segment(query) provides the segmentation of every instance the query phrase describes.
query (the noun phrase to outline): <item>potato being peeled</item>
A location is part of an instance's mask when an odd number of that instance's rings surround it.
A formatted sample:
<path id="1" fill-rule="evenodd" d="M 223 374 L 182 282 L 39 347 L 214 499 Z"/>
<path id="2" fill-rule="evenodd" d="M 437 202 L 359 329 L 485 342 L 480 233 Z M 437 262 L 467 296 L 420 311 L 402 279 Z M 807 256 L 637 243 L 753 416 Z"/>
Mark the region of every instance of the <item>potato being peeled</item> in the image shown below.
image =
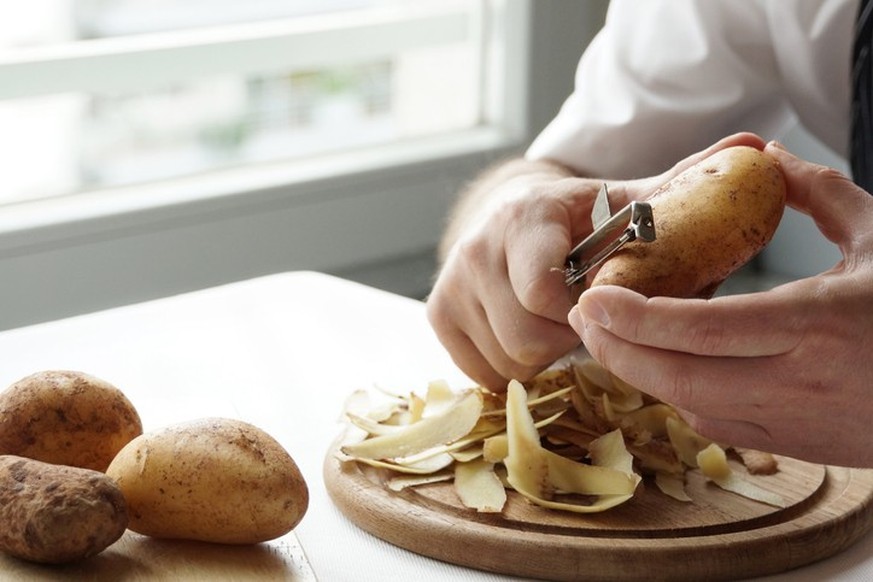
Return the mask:
<path id="1" fill-rule="evenodd" d="M 130 518 L 129 529 L 148 536 L 233 544 L 252 544 L 276 538 L 294 529 L 308 508 L 308 488 L 295 462 L 282 446 L 263 430 L 242 421 L 223 418 L 207 418 L 171 426 L 139 436 L 120 451 L 107 470 L 107 475 L 116 480 L 127 501 Z"/>
<path id="2" fill-rule="evenodd" d="M 735 146 L 717 152 L 679 174 L 649 198 L 655 223 L 656 240 L 650 243 L 635 241 L 627 244 L 605 261 L 592 280 L 591 285 L 620 285 L 648 296 L 709 297 L 729 275 L 752 259 L 771 239 L 781 219 L 785 206 L 786 188 L 781 169 L 775 159 L 759 150 L 746 146 Z"/>
<path id="3" fill-rule="evenodd" d="M 99 378 L 78 371 L 43 371 L 28 376 L 14 383 L 0 394 L 0 454 L 11 454 L 51 463 L 104 471 L 119 450 L 132 439 L 142 433 L 141 420 L 134 406 L 118 388 Z"/>

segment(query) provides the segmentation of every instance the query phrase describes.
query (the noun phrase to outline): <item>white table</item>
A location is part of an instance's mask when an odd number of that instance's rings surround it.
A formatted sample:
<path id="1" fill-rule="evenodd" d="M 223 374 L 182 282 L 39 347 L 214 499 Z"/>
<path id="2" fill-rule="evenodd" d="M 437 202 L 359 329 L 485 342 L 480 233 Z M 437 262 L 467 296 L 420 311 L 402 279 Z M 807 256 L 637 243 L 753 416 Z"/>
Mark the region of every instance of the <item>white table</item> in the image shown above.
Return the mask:
<path id="1" fill-rule="evenodd" d="M 423 388 L 429 380 L 443 378 L 458 389 L 470 383 L 454 366 L 430 330 L 422 303 L 317 273 L 297 272 L 260 278 L 216 288 L 0 333 L 0 389 L 33 372 L 48 369 L 76 369 L 104 378 L 122 389 L 138 408 L 146 430 L 203 416 L 229 416 L 252 422 L 276 437 L 296 459 L 310 487 L 310 508 L 295 532 L 321 582 L 345 581 L 444 580 L 502 580 L 507 578 L 441 563 L 394 547 L 357 529 L 338 512 L 327 495 L 321 474 L 324 454 L 341 429 L 338 421 L 344 400 L 353 390 L 377 385 L 408 390 Z M 873 535 L 868 535 L 849 550 L 826 561 L 768 580 L 873 580 Z"/>

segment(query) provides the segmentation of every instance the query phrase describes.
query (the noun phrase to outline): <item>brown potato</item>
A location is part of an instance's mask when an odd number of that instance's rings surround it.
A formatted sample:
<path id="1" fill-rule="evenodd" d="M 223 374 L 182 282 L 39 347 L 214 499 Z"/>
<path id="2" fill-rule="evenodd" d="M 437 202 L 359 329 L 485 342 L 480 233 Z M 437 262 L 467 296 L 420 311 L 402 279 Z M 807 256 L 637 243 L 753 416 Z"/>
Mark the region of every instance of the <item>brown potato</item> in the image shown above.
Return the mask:
<path id="1" fill-rule="evenodd" d="M 308 488 L 295 462 L 280 444 L 261 429 L 242 421 L 222 418 L 208 418 L 175 425 L 137 437 L 120 451 L 107 470 L 107 474 L 117 481 L 126 498 L 129 509 L 131 530 L 149 536 L 235 544 L 256 543 L 276 538 L 293 529 L 302 518 L 308 507 Z"/>
<path id="2" fill-rule="evenodd" d="M 778 163 L 770 156 L 752 147 L 736 146 L 719 151 L 691 167 L 660 188 L 650 199 L 657 239 L 650 243 L 635 241 L 627 244 L 607 260 L 593 278 L 591 286 L 612 284 L 626 287 L 647 296 L 709 297 L 729 275 L 752 259 L 771 239 L 782 217 L 786 196 L 785 181 Z"/>
<path id="3" fill-rule="evenodd" d="M 141 420 L 133 405 L 121 391 L 107 382 L 84 373 L 72 371 L 44 371 L 26 377 L 13 384 L 0 394 L 0 454 L 17 455 L 52 463 L 104 471 L 119 450 L 132 439 L 142 433 Z"/>
<path id="4" fill-rule="evenodd" d="M 16 557 L 35 562 L 50 563 L 64 563 L 83 559 L 97 554 L 116 541 L 125 531 L 128 520 L 124 498 L 116 484 L 104 474 L 93 470 L 51 464 L 12 455 L 0 455 L 0 550 Z"/>

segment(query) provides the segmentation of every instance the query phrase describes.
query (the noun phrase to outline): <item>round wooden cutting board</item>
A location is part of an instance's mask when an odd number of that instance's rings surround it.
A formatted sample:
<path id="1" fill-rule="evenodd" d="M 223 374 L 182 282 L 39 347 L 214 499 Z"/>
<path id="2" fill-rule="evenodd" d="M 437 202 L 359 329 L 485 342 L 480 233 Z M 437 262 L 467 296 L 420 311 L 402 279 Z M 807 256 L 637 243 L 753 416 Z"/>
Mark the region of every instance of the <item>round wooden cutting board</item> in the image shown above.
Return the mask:
<path id="1" fill-rule="evenodd" d="M 848 547 L 873 525 L 873 471 L 814 465 L 779 456 L 780 472 L 771 476 L 747 477 L 757 484 L 782 496 L 789 503 L 785 509 L 776 508 L 726 492 L 707 482 L 698 472 L 688 472 L 687 491 L 694 501 L 688 504 L 668 498 L 647 481 L 629 503 L 593 516 L 539 509 L 512 491 L 502 514 L 481 514 L 463 507 L 455 494 L 451 483 L 439 483 L 393 492 L 384 485 L 386 472 L 353 462 L 340 462 L 332 449 L 323 463 L 325 482 L 331 498 L 345 516 L 362 529 L 399 547 L 450 563 L 504 574 L 554 580 L 721 580 L 752 577 L 781 572 L 831 556 Z"/>

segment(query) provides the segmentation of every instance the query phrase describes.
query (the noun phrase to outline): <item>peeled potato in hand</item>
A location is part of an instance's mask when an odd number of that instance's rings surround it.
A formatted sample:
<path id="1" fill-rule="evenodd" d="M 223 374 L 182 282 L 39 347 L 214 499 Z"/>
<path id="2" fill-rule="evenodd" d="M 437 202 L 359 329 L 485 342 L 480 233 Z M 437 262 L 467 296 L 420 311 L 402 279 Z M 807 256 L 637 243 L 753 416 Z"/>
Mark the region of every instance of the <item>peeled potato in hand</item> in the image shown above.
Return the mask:
<path id="1" fill-rule="evenodd" d="M 649 243 L 638 241 L 628 243 L 607 260 L 593 278 L 591 285 L 620 285 L 647 296 L 709 297 L 729 275 L 752 259 L 771 239 L 782 217 L 786 196 L 785 181 L 778 163 L 769 155 L 749 146 L 736 146 L 719 151 L 684 171 L 657 191 L 648 201 L 652 207 L 657 239 Z"/>

